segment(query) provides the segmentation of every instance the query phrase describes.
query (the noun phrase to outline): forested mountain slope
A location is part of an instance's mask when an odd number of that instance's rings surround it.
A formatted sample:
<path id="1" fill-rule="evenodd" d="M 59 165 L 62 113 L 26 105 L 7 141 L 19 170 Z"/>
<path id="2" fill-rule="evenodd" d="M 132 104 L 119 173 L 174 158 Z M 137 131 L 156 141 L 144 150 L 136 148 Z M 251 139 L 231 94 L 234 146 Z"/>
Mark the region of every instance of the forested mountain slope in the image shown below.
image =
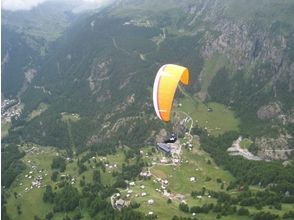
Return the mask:
<path id="1" fill-rule="evenodd" d="M 110 219 L 121 218 L 151 219 L 157 216 L 145 216 L 147 203 L 139 198 L 126 209 L 120 212 L 113 208 L 112 200 L 114 193 L 125 191 L 128 181 L 142 181 L 138 176 L 145 168 L 153 171 L 154 179 L 146 181 L 146 186 L 153 190 L 148 196 L 158 196 L 158 217 L 177 215 L 190 216 L 195 213 L 205 220 L 223 216 L 228 219 L 238 216 L 242 219 L 271 219 L 292 217 L 294 187 L 293 183 L 294 111 L 294 2 L 290 0 L 281 2 L 273 0 L 206 0 L 161 1 L 155 0 L 121 0 L 112 2 L 100 10 L 77 14 L 73 13 L 74 4 L 65 5 L 57 9 L 51 1 L 41 4 L 30 12 L 4 12 L 2 24 L 2 97 L 17 100 L 22 114 L 7 121 L 7 131 L 2 140 L 2 155 L 6 155 L 2 167 L 3 187 L 7 188 L 3 196 L 2 213 L 6 215 L 6 211 L 16 219 L 22 215 L 20 206 L 27 207 L 36 202 L 42 203 L 35 213 L 30 210 L 24 211 L 24 216 L 54 216 L 59 219 L 70 216 L 78 219 L 82 216 Z M 156 117 L 152 104 L 152 87 L 157 70 L 165 63 L 174 63 L 188 67 L 190 71 L 190 85 L 178 89 L 174 103 L 171 123 L 163 123 Z M 176 132 L 181 143 L 191 140 L 191 149 L 187 146 L 182 148 L 183 162 L 178 168 L 153 164 L 160 156 L 153 147 L 171 132 Z M 190 209 L 178 199 L 171 201 L 154 192 L 154 181 L 158 175 L 171 180 L 168 190 L 177 195 L 181 190 L 194 206 Z M 25 189 L 25 184 L 32 184 L 25 172 L 33 172 L 33 165 L 39 168 L 44 178 L 47 188 L 29 192 L 27 197 L 18 197 L 19 190 Z M 238 145 L 259 161 L 229 155 L 227 148 Z M 194 185 L 191 166 L 198 174 Z M 113 164 L 113 171 L 105 167 Z M 202 202 L 199 196 L 206 196 Z"/>
<path id="2" fill-rule="evenodd" d="M 69 145 L 64 124 L 61 119 L 61 112 L 78 113 L 82 118 L 71 126 L 77 147 L 99 143 L 106 137 L 117 136 L 116 140 L 138 132 L 133 141 L 128 138 L 128 144 L 146 140 L 150 137 L 152 129 L 146 129 L 147 124 L 154 126 L 158 122 L 153 117 L 150 92 L 156 71 L 163 63 L 176 63 L 188 66 L 191 71 L 191 85 L 188 89 L 189 94 L 203 101 L 215 101 L 231 107 L 242 120 L 240 127 L 243 135 L 282 138 L 289 146 L 289 138 L 293 132 L 293 49 L 293 16 L 291 12 L 293 5 L 290 0 L 280 4 L 273 1 L 262 1 L 257 8 L 253 2 L 211 1 L 184 1 L 179 4 L 153 1 L 120 1 L 81 22 L 65 37 L 56 53 L 48 55 L 36 78 L 23 96 L 25 107 L 22 119 L 15 124 L 23 124 L 26 116 L 42 102 L 49 104 L 48 110 L 41 115 L 26 123 L 24 128 L 19 131 L 25 140 L 63 147 Z M 141 125 L 145 127 L 144 131 L 140 132 Z M 86 126 L 90 129 L 79 129 Z"/>

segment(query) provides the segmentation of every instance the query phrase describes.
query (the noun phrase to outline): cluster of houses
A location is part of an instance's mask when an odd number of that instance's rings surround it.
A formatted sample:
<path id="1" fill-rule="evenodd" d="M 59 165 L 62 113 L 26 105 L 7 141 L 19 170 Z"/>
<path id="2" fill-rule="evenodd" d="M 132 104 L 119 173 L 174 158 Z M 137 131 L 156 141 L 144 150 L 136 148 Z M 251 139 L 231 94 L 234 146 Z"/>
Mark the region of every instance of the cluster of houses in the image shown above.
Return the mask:
<path id="1" fill-rule="evenodd" d="M 169 183 L 170 182 L 166 179 L 157 178 L 153 180 L 154 183 L 158 183 L 160 184 L 160 188 L 156 188 L 156 191 L 164 194 L 167 196 L 168 196 L 166 191 Z"/>
<path id="2" fill-rule="evenodd" d="M 6 99 L 2 101 L 1 104 L 1 112 L 3 112 L 8 108 L 17 103 L 17 100 L 13 99 L 9 100 L 11 99 Z"/>
<path id="3" fill-rule="evenodd" d="M 25 192 L 26 192 L 34 188 L 41 188 L 42 186 L 42 181 L 44 177 L 48 175 L 44 170 L 37 170 L 37 166 L 33 165 L 31 166 L 32 170 L 30 170 L 28 174 L 25 175 L 25 178 L 32 179 L 31 186 L 25 188 Z M 34 172 L 35 170 L 35 175 L 38 174 L 34 179 Z M 24 184 L 22 183 L 18 184 L 21 186 Z M 29 159 L 28 163 L 32 162 Z"/>
<path id="4" fill-rule="evenodd" d="M 7 123 L 5 122 L 10 122 L 13 117 L 18 118 L 20 116 L 21 112 L 21 105 L 19 104 L 15 104 L 18 102 L 15 100 L 4 100 L 1 105 L 1 118 L 2 122 Z"/>
<path id="5" fill-rule="evenodd" d="M 148 170 L 149 171 L 144 171 L 140 172 L 139 176 L 144 179 L 148 179 L 151 178 L 152 175 L 150 171 Z"/>
<path id="6" fill-rule="evenodd" d="M 172 162 L 172 164 L 177 164 L 187 162 L 189 161 L 183 161 L 180 156 L 181 154 L 181 145 L 174 134 L 169 138 L 169 139 L 157 144 L 156 149 L 160 152 L 164 153 L 164 156 L 160 160 L 160 164 L 166 164 Z M 145 186 L 142 183 L 139 185 L 140 191 L 135 194 L 133 189 L 137 184 L 133 181 L 131 182 L 127 182 L 128 186 L 125 196 L 121 197 L 119 193 L 113 196 L 113 201 L 112 203 L 114 208 L 119 209 L 119 210 L 127 206 L 131 197 L 144 197 L 148 195 L 145 190 Z M 152 181 L 160 186 L 154 190 L 162 195 L 167 198 L 173 198 L 177 199 L 181 202 L 185 202 L 185 196 L 181 194 L 171 194 L 168 188 L 169 184 L 169 180 L 165 178 L 156 178 Z M 152 174 L 149 170 L 144 170 L 140 172 L 139 176 L 141 180 L 144 179 L 151 179 Z M 150 198 L 145 201 L 145 204 L 152 206 L 155 202 L 153 198 Z M 196 182 L 196 177 L 192 176 L 188 178 L 190 182 Z M 184 144 L 188 147 L 192 148 L 191 140 Z M 157 164 L 153 162 L 158 160 L 157 158 L 153 158 L 152 166 Z M 147 215 L 152 215 L 154 214 L 151 210 Z M 141 154 L 144 154 L 144 151 L 140 151 Z"/>
<path id="7" fill-rule="evenodd" d="M 129 201 L 127 201 L 121 198 L 121 197 L 120 193 L 116 193 L 111 197 L 113 208 L 115 208 L 119 210 L 121 210 L 123 208 L 128 206 L 129 205 Z"/>

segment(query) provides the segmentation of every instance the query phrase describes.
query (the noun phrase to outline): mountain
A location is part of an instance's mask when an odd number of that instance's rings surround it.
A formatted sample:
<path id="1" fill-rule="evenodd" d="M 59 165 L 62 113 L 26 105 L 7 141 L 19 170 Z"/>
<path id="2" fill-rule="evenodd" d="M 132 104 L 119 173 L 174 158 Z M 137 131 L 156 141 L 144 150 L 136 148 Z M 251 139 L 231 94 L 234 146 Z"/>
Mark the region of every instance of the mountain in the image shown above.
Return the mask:
<path id="1" fill-rule="evenodd" d="M 294 3 L 290 0 L 279 2 L 272 0 L 255 1 L 251 0 L 199 0 L 167 1 L 143 0 L 121 0 L 112 2 L 100 10 L 77 15 L 72 13 L 73 6 L 56 7 L 56 3 L 48 2 L 29 12 L 4 12 L 2 26 L 2 92 L 5 98 L 20 98 L 21 114 L 9 121 L 8 133 L 2 140 L 4 153 L 9 156 L 5 166 L 10 168 L 5 186 L 17 190 L 15 179 L 33 159 L 48 168 L 49 160 L 40 161 L 31 151 L 42 155 L 46 153 L 52 162 L 51 179 L 46 180 L 49 185 L 39 198 L 61 219 L 60 213 L 77 210 L 77 203 L 82 213 L 90 219 L 94 216 L 105 217 L 109 215 L 128 219 L 129 215 L 144 219 L 134 208 L 147 212 L 146 202 L 131 204 L 131 208 L 121 212 L 111 211 L 102 214 L 101 210 L 112 210 L 113 194 L 125 191 L 127 181 L 137 181 L 142 170 L 156 169 L 155 176 L 171 178 L 177 171 L 182 180 L 192 178 L 190 166 L 201 172 L 197 189 L 173 182 L 169 185 L 173 193 L 182 190 L 186 197 L 193 199 L 193 203 L 202 196 L 211 196 L 200 206 L 187 208 L 180 199 L 172 201 L 172 212 L 187 217 L 194 213 L 200 214 L 200 218 L 214 219 L 218 216 L 239 217 L 244 213 L 244 219 L 273 219 L 292 215 L 293 202 L 294 96 Z M 155 76 L 159 68 L 165 63 L 174 63 L 188 67 L 190 71 L 190 84 L 186 87 L 179 86 L 174 103 L 171 123 L 163 123 L 156 117 L 152 104 L 152 89 Z M 171 132 L 176 132 L 181 141 L 186 142 L 191 135 L 193 149 L 185 146 L 183 156 L 185 165 L 173 169 L 156 167 L 157 156 L 153 147 Z M 65 185 L 61 177 L 66 172 L 76 176 L 72 187 Z M 113 163 L 121 170 L 105 172 L 105 166 Z M 88 178 L 94 166 L 102 173 L 93 173 L 93 183 Z M 11 213 L 13 203 L 11 197 L 7 206 Z M 166 208 L 166 201 L 159 197 L 161 206 Z M 172 215 L 164 211 L 158 218 Z M 73 208 L 64 204 L 67 197 Z M 80 180 L 77 193 L 74 183 Z M 25 157 L 17 148 L 27 152 Z M 73 194 L 79 194 L 81 203 Z M 211 184 L 211 179 L 221 186 Z M 59 17 L 57 24 L 52 17 Z M 154 187 L 156 183 L 147 183 Z"/>
<path id="2" fill-rule="evenodd" d="M 25 74 L 26 71 L 34 69 L 37 73 L 47 54 L 54 50 L 54 46 L 52 44 L 61 38 L 69 27 L 80 18 L 83 17 L 83 13 L 78 14 L 73 12 L 79 5 L 78 2 L 72 1 L 65 1 L 62 3 L 54 1 L 50 1 L 39 5 L 30 10 L 12 11 L 6 10 L 2 10 L 2 21 L 1 26 L 3 31 L 2 42 L 2 75 L 5 83 L 2 83 L 2 94 L 8 98 L 14 98 L 21 95 L 19 94 L 24 83 L 26 85 Z"/>
<path id="3" fill-rule="evenodd" d="M 81 120 L 73 124 L 74 142 L 80 148 L 104 142 L 105 137 L 109 141 L 116 135 L 116 139 L 129 144 L 133 144 L 152 139 L 153 128 L 140 131 L 141 126 L 157 127 L 158 121 L 154 120 L 150 93 L 156 71 L 163 63 L 177 63 L 188 66 L 191 72 L 191 83 L 188 93 L 200 102 L 218 102 L 230 107 L 241 120 L 240 134 L 256 139 L 256 143 L 270 143 L 272 138 L 274 144 L 280 137 L 283 141 L 282 148 L 289 148 L 293 131 L 293 56 L 292 52 L 293 26 L 291 10 L 294 6 L 289 2 L 279 4 L 273 1 L 260 3 L 261 7 L 255 7 L 255 3 L 241 2 L 237 4 L 233 1 L 200 1 L 196 2 L 184 1 L 179 4 L 154 1 L 121 1 L 115 3 L 98 13 L 86 18 L 73 28 L 70 34 L 66 34 L 56 53 L 48 55 L 38 74 L 22 98 L 25 105 L 21 122 L 42 102 L 49 104 L 48 110 L 38 117 L 28 122 L 22 132 L 22 137 L 26 140 L 55 146 L 66 147 L 69 143 L 62 131 L 65 125 L 60 124 L 62 112 L 76 113 L 80 115 Z M 138 133 L 133 139 L 123 140 L 126 135 L 134 135 Z M 92 128 L 81 132 L 80 125 Z M 58 138 L 53 132 L 57 132 L 62 137 Z M 283 16 L 276 11 L 283 11 Z M 265 7 L 266 11 L 260 10 Z"/>

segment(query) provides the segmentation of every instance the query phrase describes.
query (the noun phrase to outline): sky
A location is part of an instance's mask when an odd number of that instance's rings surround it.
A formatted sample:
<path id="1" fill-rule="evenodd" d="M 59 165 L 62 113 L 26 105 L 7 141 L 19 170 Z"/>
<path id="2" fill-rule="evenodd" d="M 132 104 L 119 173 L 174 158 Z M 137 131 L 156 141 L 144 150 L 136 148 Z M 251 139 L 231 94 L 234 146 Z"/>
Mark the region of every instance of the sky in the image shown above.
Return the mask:
<path id="1" fill-rule="evenodd" d="M 1 8 L 7 10 L 15 11 L 20 10 L 29 10 L 44 2 L 49 1 L 53 1 L 51 0 L 1 0 Z M 78 7 L 85 7 L 89 6 L 94 7 L 98 7 L 110 1 L 111 0 L 70 0 L 73 1 L 79 2 L 80 6 Z M 69 0 L 58 0 L 61 1 L 71 1 Z"/>

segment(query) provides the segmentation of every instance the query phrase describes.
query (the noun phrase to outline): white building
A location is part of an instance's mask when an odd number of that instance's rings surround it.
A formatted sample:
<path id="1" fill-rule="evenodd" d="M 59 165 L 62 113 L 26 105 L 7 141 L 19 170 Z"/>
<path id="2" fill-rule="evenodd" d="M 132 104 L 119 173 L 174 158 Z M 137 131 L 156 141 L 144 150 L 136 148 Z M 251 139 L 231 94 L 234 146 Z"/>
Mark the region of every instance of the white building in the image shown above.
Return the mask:
<path id="1" fill-rule="evenodd" d="M 148 205 L 153 205 L 154 204 L 154 200 L 152 199 L 150 199 L 147 201 Z"/>

